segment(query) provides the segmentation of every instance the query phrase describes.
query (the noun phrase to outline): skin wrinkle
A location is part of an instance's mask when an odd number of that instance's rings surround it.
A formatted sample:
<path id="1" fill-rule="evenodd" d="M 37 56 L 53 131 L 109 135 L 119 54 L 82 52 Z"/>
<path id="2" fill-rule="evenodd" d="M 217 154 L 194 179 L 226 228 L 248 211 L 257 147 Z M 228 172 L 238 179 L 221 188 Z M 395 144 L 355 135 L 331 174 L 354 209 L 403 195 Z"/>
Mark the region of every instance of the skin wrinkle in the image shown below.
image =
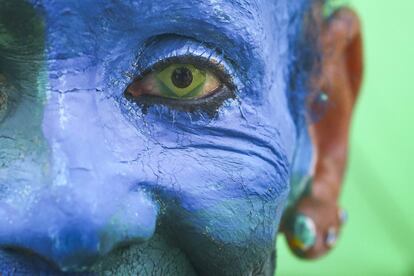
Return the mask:
<path id="1" fill-rule="evenodd" d="M 29 81 L 22 86 L 23 90 L 38 91 L 44 99 L 35 103 L 22 100 L 15 117 L 8 117 L 0 129 L 0 135 L 12 137 L 36 154 L 22 162 L 14 161 L 0 170 L 0 178 L 7 181 L 5 192 L 26 184 L 34 187 L 30 195 L 0 194 L 8 199 L 10 206 L 19 210 L 16 215 L 0 207 L 0 225 L 8 225 L 7 219 L 18 221 L 17 225 L 0 228 L 0 247 L 7 244 L 30 249 L 66 270 L 78 271 L 93 263 L 91 271 L 104 274 L 223 275 L 248 275 L 258 271 L 270 271 L 264 268 L 270 265 L 278 226 L 289 191 L 290 168 L 296 141 L 296 126 L 289 110 L 286 92 L 288 88 L 284 72 L 289 63 L 289 18 L 294 9 L 303 9 L 302 4 L 286 0 L 268 1 L 114 1 L 98 2 L 92 1 L 32 1 L 44 26 L 44 64 L 32 73 L 42 81 Z M 225 101 L 213 117 L 203 112 L 182 112 L 158 105 L 150 106 L 145 113 L 139 106 L 124 99 L 123 92 L 140 70 L 149 66 L 150 62 L 144 55 L 152 52 L 157 59 L 175 51 L 180 43 L 176 36 L 190 40 L 188 46 L 203 48 L 209 57 L 222 56 L 218 63 L 228 63 L 232 73 L 240 80 L 236 99 Z M 129 245 L 110 244 L 115 249 L 107 255 L 99 248 L 99 233 L 107 231 L 106 225 L 118 214 L 120 223 L 112 224 L 115 233 L 112 239 L 126 240 Z M 167 45 L 145 51 L 147 39 L 159 39 L 167 34 L 175 35 Z M 34 262 L 30 272 L 54 270 Z M 124 210 L 138 210 L 135 220 L 129 219 Z M 16 270 L 25 271 L 25 261 L 16 261 Z M 24 110 L 33 110 L 39 115 L 30 120 Z M 7 145 L 13 153 L 20 154 L 22 149 Z M 154 231 L 147 226 L 152 219 L 157 220 Z M 10 271 L 8 264 L 0 262 L 0 270 Z M 39 143 L 31 143 L 31 136 L 38 137 Z M 50 234 L 50 228 L 56 231 L 54 238 Z M 19 171 L 23 165 L 28 175 Z M 125 236 L 121 229 L 129 229 Z M 146 235 L 153 236 L 143 242 Z"/>

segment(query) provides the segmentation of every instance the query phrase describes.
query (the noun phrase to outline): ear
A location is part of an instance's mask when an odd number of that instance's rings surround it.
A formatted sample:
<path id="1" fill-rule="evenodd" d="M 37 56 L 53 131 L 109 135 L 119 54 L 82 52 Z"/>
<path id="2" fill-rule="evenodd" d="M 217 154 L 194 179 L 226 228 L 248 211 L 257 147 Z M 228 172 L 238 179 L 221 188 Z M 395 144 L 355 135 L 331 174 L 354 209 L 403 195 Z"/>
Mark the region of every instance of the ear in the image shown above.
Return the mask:
<path id="1" fill-rule="evenodd" d="M 319 95 L 309 101 L 310 112 L 318 112 L 321 94 L 327 103 L 322 117 L 315 122 L 311 123 L 309 130 L 314 150 L 314 174 L 312 183 L 308 194 L 301 198 L 295 208 L 296 226 L 304 225 L 308 232 L 304 234 L 302 230 L 291 230 L 286 231 L 287 240 L 292 250 L 299 256 L 305 258 L 314 258 L 322 255 L 334 245 L 343 222 L 343 214 L 338 207 L 338 201 L 341 185 L 346 167 L 348 148 L 349 131 L 352 114 L 361 84 L 363 67 L 362 42 L 360 24 L 358 17 L 354 12 L 348 9 L 340 9 L 322 24 L 320 39 L 320 43 L 323 56 L 320 69 L 314 77 L 315 88 Z M 306 236 L 308 246 L 304 246 L 304 236 Z M 298 237 L 298 231 L 302 231 L 302 237 Z"/>

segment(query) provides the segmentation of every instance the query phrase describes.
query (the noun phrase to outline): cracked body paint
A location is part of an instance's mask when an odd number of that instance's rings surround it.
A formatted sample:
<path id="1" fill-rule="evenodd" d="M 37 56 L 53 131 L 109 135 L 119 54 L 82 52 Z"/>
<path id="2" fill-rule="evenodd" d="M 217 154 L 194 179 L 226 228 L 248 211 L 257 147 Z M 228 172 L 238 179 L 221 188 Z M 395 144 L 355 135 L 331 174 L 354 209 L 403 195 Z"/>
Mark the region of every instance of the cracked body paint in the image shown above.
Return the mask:
<path id="1" fill-rule="evenodd" d="M 12 109 L 0 124 L 0 271 L 44 272 L 70 271 L 124 273 L 144 275 L 231 275 L 272 274 L 275 243 L 279 222 L 289 194 L 292 161 L 296 150 L 298 127 L 289 107 L 289 65 L 292 61 L 292 53 L 289 46 L 299 29 L 300 18 L 309 1 L 224 1 L 38 1 L 32 0 L 15 6 L 4 2 L 3 9 L 20 19 L 26 13 L 33 25 L 13 28 L 1 17 L 0 47 L 0 72 L 15 87 L 11 97 L 16 99 Z M 144 112 L 141 107 L 125 98 L 124 91 L 134 78 L 156 62 L 184 50 L 189 55 L 206 55 L 227 66 L 233 79 L 237 97 L 224 101 L 213 117 L 201 111 L 185 112 L 163 105 L 152 105 Z M 16 48 L 14 56 L 10 54 L 13 43 L 28 37 L 37 45 L 28 51 Z M 168 43 L 155 43 L 156 47 L 150 47 L 148 42 L 161 40 L 169 36 Z M 25 255 L 27 250 L 34 253 L 32 257 Z"/>

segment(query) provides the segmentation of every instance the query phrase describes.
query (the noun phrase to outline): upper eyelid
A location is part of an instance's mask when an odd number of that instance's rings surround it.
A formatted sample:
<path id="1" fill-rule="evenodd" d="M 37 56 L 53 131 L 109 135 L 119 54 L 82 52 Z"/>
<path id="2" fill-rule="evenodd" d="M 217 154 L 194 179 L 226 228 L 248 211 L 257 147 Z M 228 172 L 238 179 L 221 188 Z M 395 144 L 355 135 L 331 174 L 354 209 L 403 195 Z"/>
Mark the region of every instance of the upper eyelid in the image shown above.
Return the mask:
<path id="1" fill-rule="evenodd" d="M 235 89 L 239 90 L 242 86 L 238 75 L 231 63 L 226 60 L 223 53 L 219 53 L 215 50 L 208 47 L 202 43 L 195 41 L 190 38 L 174 36 L 169 36 L 166 38 L 155 39 L 143 47 L 138 56 L 134 65 L 134 70 L 133 75 L 137 78 L 144 76 L 148 72 L 158 68 L 160 64 L 165 64 L 166 62 L 178 59 L 188 60 L 193 58 L 208 62 L 210 63 L 211 67 L 222 68 L 223 73 L 227 75 L 231 78 L 231 84 Z"/>
<path id="2" fill-rule="evenodd" d="M 155 73 L 163 70 L 172 64 L 191 64 L 197 68 L 204 70 L 208 70 L 212 72 L 221 82 L 227 86 L 232 89 L 236 89 L 237 87 L 234 81 L 234 74 L 230 73 L 227 68 L 219 68 L 221 64 L 215 64 L 210 61 L 199 56 L 191 56 L 185 55 L 187 56 L 178 56 L 170 57 L 155 64 L 146 71 L 142 72 L 141 75 L 137 76 L 136 79 L 140 79 L 144 77 L 150 73 Z"/>

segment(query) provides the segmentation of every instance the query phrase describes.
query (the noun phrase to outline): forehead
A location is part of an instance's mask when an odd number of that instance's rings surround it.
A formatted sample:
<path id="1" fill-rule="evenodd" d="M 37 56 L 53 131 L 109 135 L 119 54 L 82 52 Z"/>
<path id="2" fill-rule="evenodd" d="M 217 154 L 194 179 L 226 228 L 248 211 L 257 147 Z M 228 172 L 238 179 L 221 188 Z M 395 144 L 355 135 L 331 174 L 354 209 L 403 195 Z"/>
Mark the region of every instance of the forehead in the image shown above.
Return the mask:
<path id="1" fill-rule="evenodd" d="M 65 16 L 70 14 L 83 17 L 84 22 L 93 22 L 97 16 L 107 17 L 108 20 L 122 24 L 126 22 L 130 23 L 129 27 L 132 27 L 136 22 L 143 23 L 148 20 L 157 18 L 160 22 L 145 22 L 154 27 L 159 24 L 164 24 L 168 22 L 172 24 L 187 20 L 198 21 L 205 21 L 213 25 L 220 25 L 224 23 L 228 23 L 238 25 L 248 25 L 251 30 L 256 29 L 264 22 L 270 19 L 268 16 L 276 15 L 275 11 L 283 12 L 287 7 L 285 3 L 288 0 L 263 0 L 259 1 L 221 0 L 209 0 L 205 1 L 193 0 L 155 0 L 151 1 L 141 0 L 101 1 L 97 0 L 81 1 L 60 1 L 38 0 L 31 0 L 31 5 L 39 8 L 43 10 L 45 15 Z M 215 24 L 213 20 L 217 21 Z"/>
<path id="2" fill-rule="evenodd" d="M 17 14 L 20 6 L 14 4 L 18 2 L 25 2 L 39 12 L 45 26 L 45 39 L 61 49 L 69 48 L 73 51 L 80 50 L 85 53 L 85 45 L 89 45 L 89 49 L 103 37 L 113 37 L 114 41 L 133 35 L 136 45 L 153 36 L 164 34 L 176 34 L 190 37 L 202 42 L 210 43 L 222 49 L 226 49 L 229 55 L 233 51 L 241 54 L 252 55 L 251 51 L 256 48 L 263 53 L 269 52 L 276 42 L 288 38 L 287 34 L 291 25 L 292 17 L 307 6 L 313 0 L 298 0 L 293 2 L 288 0 L 208 0 L 204 1 L 194 0 L 155 0 L 151 1 L 135 0 L 108 1 L 96 0 L 81 1 L 19 0 L 10 1 L 10 5 L 15 5 Z"/>
<path id="3" fill-rule="evenodd" d="M 209 0 L 205 1 L 193 0 L 158 0 L 148 1 L 144 0 L 102 1 L 93 0 L 85 1 L 65 1 L 31 0 L 31 4 L 39 10 L 44 18 L 46 26 L 46 34 L 53 38 L 53 42 L 62 41 L 61 46 L 79 47 L 84 48 L 84 44 L 92 44 L 101 38 L 114 39 L 113 43 L 128 36 L 134 36 L 137 44 L 153 36 L 167 33 L 187 36 L 203 42 L 210 43 L 219 48 L 245 52 L 243 54 L 249 55 L 251 50 L 257 48 L 265 51 L 282 36 L 286 35 L 290 16 L 294 11 L 301 8 L 306 0 L 298 0 L 293 4 L 288 0 L 261 0 L 257 1 L 235 0 Z"/>

